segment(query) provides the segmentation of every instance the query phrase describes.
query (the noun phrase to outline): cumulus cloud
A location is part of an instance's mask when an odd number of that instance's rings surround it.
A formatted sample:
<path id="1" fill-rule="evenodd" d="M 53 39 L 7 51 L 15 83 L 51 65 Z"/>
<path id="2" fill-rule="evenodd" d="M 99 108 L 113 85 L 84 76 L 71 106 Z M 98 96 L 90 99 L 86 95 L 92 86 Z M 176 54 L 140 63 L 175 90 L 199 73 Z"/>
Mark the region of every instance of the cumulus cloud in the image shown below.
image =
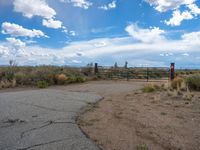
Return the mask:
<path id="1" fill-rule="evenodd" d="M 182 5 L 187 5 L 192 4 L 196 1 L 194 0 L 146 0 L 149 4 L 153 6 L 157 11 L 161 12 L 165 12 L 169 10 L 173 10 L 178 8 Z"/>
<path id="2" fill-rule="evenodd" d="M 199 66 L 199 56 L 197 60 L 197 56 L 199 55 L 200 39 L 200 32 L 196 32 L 186 33 L 182 34 L 181 38 L 174 40 L 167 39 L 166 36 L 168 32 L 157 28 L 144 29 L 133 24 L 127 26 L 127 31 L 130 32 L 129 36 L 114 38 L 99 38 L 87 41 L 79 41 L 73 42 L 69 44 L 64 47 L 56 49 L 46 48 L 40 46 L 34 45 L 28 45 L 22 48 L 18 49 L 15 53 L 11 53 L 12 50 L 8 47 L 9 48 L 4 47 L 3 50 L 0 48 L 1 61 L 5 61 L 7 63 L 8 57 L 15 58 L 20 65 L 26 64 L 37 65 L 41 64 L 62 65 L 85 65 L 90 62 L 94 62 L 98 59 L 100 64 L 105 65 L 107 64 L 110 65 L 117 61 L 119 65 L 122 64 L 127 60 L 131 66 L 155 66 L 166 65 L 168 66 L 170 62 L 175 61 L 178 65 L 185 63 L 191 64 Z M 21 43 L 16 39 L 9 39 L 15 43 Z M 186 53 L 191 54 L 186 58 Z M 133 42 L 133 38 L 138 41 Z M 3 59 L 2 55 L 6 56 Z M 153 39 L 153 42 L 149 42 Z M 82 64 L 76 64 L 80 62 Z"/>
<path id="3" fill-rule="evenodd" d="M 19 12 L 23 14 L 23 16 L 30 18 L 32 18 L 34 16 L 38 16 L 48 19 L 53 18 L 56 14 L 55 10 L 53 8 L 49 7 L 45 0 L 14 0 L 14 11 Z"/>
<path id="4" fill-rule="evenodd" d="M 200 31 L 196 32 L 187 33 L 183 34 L 182 37 L 184 43 L 189 43 L 187 44 L 193 45 L 194 43 L 199 44 L 200 42 Z"/>
<path id="5" fill-rule="evenodd" d="M 166 38 L 162 35 L 164 35 L 165 31 L 158 28 L 159 27 L 155 27 L 148 29 L 144 29 L 140 28 L 135 24 L 132 24 L 128 25 L 125 29 L 128 33 L 131 36 L 135 39 L 140 41 L 143 42 L 148 43 L 161 41 L 165 39 Z"/>
<path id="6" fill-rule="evenodd" d="M 184 20 L 188 20 L 193 19 L 193 17 L 191 13 L 187 11 L 182 12 L 182 14 L 179 10 L 175 10 L 173 13 L 172 18 L 170 18 L 167 22 L 165 19 L 165 23 L 168 25 L 174 26 L 178 26 L 181 25 L 182 21 Z"/>
<path id="7" fill-rule="evenodd" d="M 69 34 L 72 36 L 76 36 L 76 32 L 74 31 L 69 31 Z"/>
<path id="8" fill-rule="evenodd" d="M 38 37 L 36 38 L 43 37 L 48 37 L 40 30 L 32 29 L 32 30 L 24 28 L 21 26 L 13 23 L 5 22 L 3 23 L 2 24 L 2 33 L 4 34 L 8 34 L 15 37 L 31 37 L 29 38 Z"/>
<path id="9" fill-rule="evenodd" d="M 181 55 L 185 56 L 189 56 L 189 53 L 184 53 Z"/>
<path id="10" fill-rule="evenodd" d="M 99 9 L 108 10 L 116 8 L 116 1 L 112 1 L 112 2 L 106 5 L 100 6 Z"/>
<path id="11" fill-rule="evenodd" d="M 172 17 L 167 21 L 168 20 L 163 21 L 168 25 L 173 26 L 180 26 L 183 20 L 190 20 L 194 18 L 194 16 L 200 15 L 200 8 L 195 4 L 196 0 L 172 0 L 174 1 L 166 0 L 146 0 L 149 4 L 155 8 L 158 12 L 166 12 L 170 10 L 174 11 L 173 12 Z M 180 8 L 181 6 L 185 6 L 184 7 L 182 11 L 183 12 L 180 12 Z"/>
<path id="12" fill-rule="evenodd" d="M 42 25 L 48 28 L 58 29 L 61 28 L 63 23 L 59 20 L 55 20 L 56 11 L 47 4 L 46 0 L 14 0 L 14 11 L 22 13 L 24 17 L 31 18 L 34 16 L 38 16 L 43 18 Z"/>
<path id="13" fill-rule="evenodd" d="M 55 29 L 62 28 L 62 22 L 58 20 L 50 19 L 46 20 L 45 18 L 42 23 L 44 27 L 45 26 L 49 28 L 54 28 Z"/>
<path id="14" fill-rule="evenodd" d="M 200 15 L 200 8 L 195 4 L 192 4 L 188 5 L 188 7 L 191 11 L 191 13 L 195 15 L 195 16 Z"/>
<path id="15" fill-rule="evenodd" d="M 63 28 L 62 32 L 69 36 L 76 36 L 77 34 L 75 31 L 71 30 L 71 31 L 67 29 L 67 28 L 63 26 L 62 28 Z"/>
<path id="16" fill-rule="evenodd" d="M 87 0 L 68 0 L 65 2 L 72 3 L 73 6 L 75 7 L 79 7 L 84 9 L 88 9 L 89 7 L 93 5 L 92 3 Z M 60 0 L 62 1 L 64 0 Z"/>
<path id="17" fill-rule="evenodd" d="M 4 46 L 0 45 L 0 57 L 4 57 L 9 55 L 9 48 Z"/>
<path id="18" fill-rule="evenodd" d="M 16 47 L 25 47 L 26 45 L 26 43 L 21 41 L 21 40 L 14 38 L 6 38 L 7 41 L 12 45 Z"/>

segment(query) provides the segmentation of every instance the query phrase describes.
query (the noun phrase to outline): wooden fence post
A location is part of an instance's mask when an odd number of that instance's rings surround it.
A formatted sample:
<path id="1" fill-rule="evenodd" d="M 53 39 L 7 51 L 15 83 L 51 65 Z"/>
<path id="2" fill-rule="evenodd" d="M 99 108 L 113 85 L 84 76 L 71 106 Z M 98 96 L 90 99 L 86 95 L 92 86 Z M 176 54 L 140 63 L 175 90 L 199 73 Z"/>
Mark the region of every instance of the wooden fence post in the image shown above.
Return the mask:
<path id="1" fill-rule="evenodd" d="M 147 78 L 146 76 L 147 79 L 147 83 L 149 80 L 149 70 L 147 66 L 147 68 L 146 72 L 147 70 L 146 74 Z"/>
<path id="2" fill-rule="evenodd" d="M 127 75 L 126 73 L 127 81 L 129 80 L 129 72 L 127 68 Z"/>
<path id="3" fill-rule="evenodd" d="M 94 73 L 97 74 L 98 72 L 98 63 L 95 63 L 94 69 Z"/>

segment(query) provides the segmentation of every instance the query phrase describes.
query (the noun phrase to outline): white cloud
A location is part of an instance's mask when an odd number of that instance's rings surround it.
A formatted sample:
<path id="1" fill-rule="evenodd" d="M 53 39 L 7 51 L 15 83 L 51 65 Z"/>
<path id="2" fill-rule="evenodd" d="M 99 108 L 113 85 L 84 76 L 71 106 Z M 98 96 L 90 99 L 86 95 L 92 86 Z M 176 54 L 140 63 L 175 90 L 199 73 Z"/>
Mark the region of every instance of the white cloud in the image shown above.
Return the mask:
<path id="1" fill-rule="evenodd" d="M 0 45 L 0 57 L 4 57 L 8 55 L 9 55 L 9 48 L 4 46 Z"/>
<path id="2" fill-rule="evenodd" d="M 182 5 L 186 5 L 191 4 L 195 2 L 195 0 L 146 0 L 150 5 L 154 6 L 157 11 L 161 12 L 165 12 L 169 10 L 173 10 L 178 8 Z"/>
<path id="3" fill-rule="evenodd" d="M 148 65 L 156 66 L 168 64 L 173 61 L 177 63 L 189 63 L 199 65 L 199 59 L 195 63 L 196 58 L 193 58 L 193 53 L 195 57 L 200 54 L 199 50 L 200 44 L 200 32 L 196 32 L 188 33 L 183 34 L 180 39 L 175 40 L 171 40 L 165 36 L 168 32 L 157 28 L 143 29 L 137 26 L 137 28 L 133 27 L 129 25 L 131 32 L 133 29 L 133 35 L 117 38 L 100 38 L 87 41 L 79 41 L 68 44 L 65 47 L 56 49 L 46 48 L 40 46 L 34 45 L 28 45 L 22 48 L 20 48 L 13 54 L 12 49 L 4 47 L 3 50 L 0 48 L 1 61 L 8 62 L 9 58 L 15 59 L 20 65 L 27 64 L 37 65 L 41 64 L 62 65 L 82 63 L 78 65 L 84 65 L 90 62 L 94 62 L 98 59 L 100 64 L 105 65 L 108 61 L 108 65 L 110 65 L 117 61 L 122 64 L 127 60 L 130 65 L 136 66 L 141 65 L 141 66 Z M 189 57 L 185 57 L 185 53 L 190 54 Z M 133 42 L 133 38 L 137 39 L 138 41 Z M 150 39 L 154 39 L 152 43 Z"/>
<path id="4" fill-rule="evenodd" d="M 200 15 L 200 8 L 195 4 L 196 0 L 146 0 L 149 4 L 155 8 L 158 12 L 166 12 L 170 10 L 173 10 L 173 13 L 171 18 L 167 21 L 166 20 L 164 21 L 167 25 L 174 26 L 180 26 L 183 20 L 190 20 L 196 17 L 193 17 L 199 15 Z M 184 6 L 184 7 L 181 14 L 180 10 L 180 6 Z"/>
<path id="5" fill-rule="evenodd" d="M 79 7 L 84 9 L 88 9 L 89 7 L 93 5 L 92 3 L 87 0 L 67 0 L 68 3 L 73 3 L 71 4 L 75 7 Z M 60 0 L 62 1 L 64 0 Z"/>
<path id="6" fill-rule="evenodd" d="M 182 14 L 179 10 L 175 10 L 173 13 L 172 19 L 171 17 L 170 20 L 166 21 L 165 19 L 165 23 L 168 25 L 174 26 L 178 26 L 181 25 L 182 21 L 184 20 L 188 20 L 193 19 L 193 17 L 191 13 L 187 11 L 182 12 Z"/>
<path id="7" fill-rule="evenodd" d="M 12 36 L 17 37 L 21 36 L 33 38 L 34 37 L 48 37 L 40 30 L 32 29 L 32 30 L 24 28 L 21 26 L 13 23 L 5 22 L 3 23 L 2 24 L 2 33 L 4 34 L 8 34 Z"/>
<path id="8" fill-rule="evenodd" d="M 108 10 L 116 8 L 116 1 L 115 0 L 113 1 L 107 5 L 100 6 L 99 9 Z"/>
<path id="9" fill-rule="evenodd" d="M 186 33 L 182 35 L 182 39 L 184 43 L 189 43 L 187 44 L 193 45 L 194 43 L 199 44 L 200 42 L 200 31 L 198 32 L 196 32 Z"/>
<path id="10" fill-rule="evenodd" d="M 167 52 L 165 53 L 158 54 L 161 56 L 165 56 L 166 57 L 175 55 L 171 52 L 169 53 Z"/>
<path id="11" fill-rule="evenodd" d="M 49 28 L 54 28 L 55 29 L 62 28 L 62 22 L 58 20 L 55 20 L 51 18 L 51 19 L 46 20 L 45 18 L 42 23 L 44 27 L 45 26 Z"/>
<path id="12" fill-rule="evenodd" d="M 34 16 L 38 16 L 43 18 L 42 24 L 47 27 L 56 29 L 61 28 L 63 23 L 59 20 L 55 20 L 56 11 L 52 8 L 46 3 L 46 0 L 14 0 L 14 11 L 19 12 L 21 12 L 23 15 L 24 16 L 28 18 L 32 18 Z M 63 1 L 62 1 L 60 2 L 65 2 Z"/>
<path id="13" fill-rule="evenodd" d="M 189 56 L 189 54 L 188 53 L 184 53 L 181 55 L 185 56 Z"/>
<path id="14" fill-rule="evenodd" d="M 82 61 L 76 60 L 72 60 L 72 63 L 78 64 L 82 63 Z"/>
<path id="15" fill-rule="evenodd" d="M 166 38 L 162 35 L 164 35 L 165 31 L 158 28 L 159 27 L 154 27 L 150 29 L 143 29 L 139 28 L 136 24 L 132 24 L 128 25 L 125 29 L 128 33 L 131 36 L 135 39 L 145 43 L 156 42 L 164 40 Z"/>
<path id="16" fill-rule="evenodd" d="M 192 11 L 190 12 L 196 16 L 200 14 L 200 8 L 197 8 L 199 7 L 195 4 L 191 4 L 187 6 L 189 7 L 188 8 Z"/>
<path id="17" fill-rule="evenodd" d="M 76 36 L 76 32 L 74 31 L 69 31 L 69 34 L 72 36 Z"/>
<path id="18" fill-rule="evenodd" d="M 65 27 L 63 26 L 62 28 L 64 29 L 61 31 L 67 35 L 72 36 L 76 36 L 78 34 L 76 32 L 72 30 L 70 31 Z"/>
<path id="19" fill-rule="evenodd" d="M 108 44 L 104 41 L 100 41 L 102 42 L 95 43 L 94 45 L 96 48 L 101 47 L 103 47 L 107 45 Z"/>
<path id="20" fill-rule="evenodd" d="M 26 43 L 21 41 L 21 40 L 14 38 L 6 38 L 6 39 L 9 43 L 15 47 L 25 47 L 26 45 Z"/>
<path id="21" fill-rule="evenodd" d="M 62 3 L 65 3 L 67 1 L 63 0 L 58 0 Z"/>
<path id="22" fill-rule="evenodd" d="M 32 18 L 34 16 L 40 16 L 47 19 L 53 18 L 56 14 L 55 10 L 53 8 L 49 7 L 45 0 L 14 0 L 14 11 L 19 12 L 21 12 L 25 17 Z"/>

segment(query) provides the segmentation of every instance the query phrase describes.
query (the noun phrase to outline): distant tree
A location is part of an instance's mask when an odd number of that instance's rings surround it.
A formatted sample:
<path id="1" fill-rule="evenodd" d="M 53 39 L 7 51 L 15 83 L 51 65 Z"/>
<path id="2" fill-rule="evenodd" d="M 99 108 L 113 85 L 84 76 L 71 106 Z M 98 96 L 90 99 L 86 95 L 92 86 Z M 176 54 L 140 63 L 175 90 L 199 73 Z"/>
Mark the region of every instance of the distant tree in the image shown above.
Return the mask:
<path id="1" fill-rule="evenodd" d="M 93 63 L 88 63 L 85 68 L 82 69 L 83 74 L 87 76 L 91 75 L 93 72 Z"/>
<path id="2" fill-rule="evenodd" d="M 93 62 L 89 63 L 88 62 L 87 67 L 93 67 L 93 63 L 91 63 Z"/>
<path id="3" fill-rule="evenodd" d="M 125 68 L 127 69 L 128 67 L 128 62 L 126 60 L 124 67 Z"/>
<path id="4" fill-rule="evenodd" d="M 114 67 L 114 68 L 118 68 L 118 66 L 117 62 L 115 62 Z"/>
<path id="5" fill-rule="evenodd" d="M 9 60 L 9 65 L 10 67 L 17 66 L 17 62 L 14 60 Z"/>

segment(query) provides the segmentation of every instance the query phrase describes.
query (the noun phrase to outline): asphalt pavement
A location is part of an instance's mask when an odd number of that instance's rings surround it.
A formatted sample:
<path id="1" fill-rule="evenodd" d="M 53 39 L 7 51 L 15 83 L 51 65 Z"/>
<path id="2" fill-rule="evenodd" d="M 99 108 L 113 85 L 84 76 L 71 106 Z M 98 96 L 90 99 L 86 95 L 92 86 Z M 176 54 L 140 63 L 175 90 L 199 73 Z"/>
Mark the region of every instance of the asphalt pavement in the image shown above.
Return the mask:
<path id="1" fill-rule="evenodd" d="M 82 133 L 75 121 L 76 117 L 81 111 L 81 109 L 89 103 L 93 103 L 98 101 L 101 97 L 95 94 L 86 92 L 69 92 L 64 90 L 48 89 L 42 90 L 32 90 L 13 92 L 0 93 L 0 150 L 98 150 L 99 148 L 89 139 Z"/>

